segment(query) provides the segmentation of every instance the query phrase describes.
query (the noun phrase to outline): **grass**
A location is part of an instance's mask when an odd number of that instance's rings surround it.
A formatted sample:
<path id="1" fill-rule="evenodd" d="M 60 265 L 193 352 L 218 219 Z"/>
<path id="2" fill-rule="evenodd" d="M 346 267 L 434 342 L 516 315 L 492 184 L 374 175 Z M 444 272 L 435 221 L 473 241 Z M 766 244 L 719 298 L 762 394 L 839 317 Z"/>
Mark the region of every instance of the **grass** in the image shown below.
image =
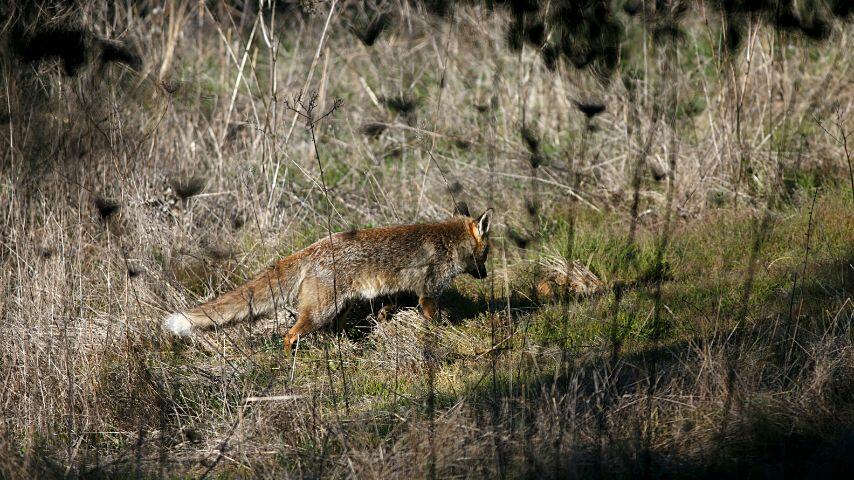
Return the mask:
<path id="1" fill-rule="evenodd" d="M 545 428 L 551 407 L 542 401 L 556 393 L 567 403 L 559 411 L 595 422 L 596 410 L 589 402 L 617 402 L 608 408 L 605 427 L 575 423 L 577 439 L 566 438 L 566 448 L 580 457 L 554 468 L 584 475 L 603 467 L 610 474 L 634 475 L 629 465 L 596 466 L 584 435 L 609 435 L 602 458 L 634 453 L 647 434 L 667 448 L 649 452 L 658 470 L 687 476 L 701 467 L 709 474 L 731 474 L 749 467 L 744 448 L 770 468 L 788 468 L 790 462 L 832 462 L 822 457 L 844 447 L 852 419 L 847 393 L 851 390 L 850 301 L 852 252 L 846 235 L 852 227 L 840 189 L 823 190 L 813 208 L 814 242 L 803 282 L 792 293 L 792 274 L 801 271 L 809 208 L 789 206 L 774 213 L 776 219 L 755 261 L 757 267 L 748 307 L 742 309 L 745 270 L 750 268 L 750 251 L 743 248 L 756 233 L 756 214 L 729 209 L 709 213 L 708 217 L 678 224 L 668 256 L 669 276 L 663 285 L 662 300 L 670 329 L 661 341 L 649 337 L 655 306 L 649 282 L 626 291 L 615 320 L 623 349 L 617 365 L 607 365 L 615 298 L 609 294 L 596 298 L 509 307 L 510 318 L 494 317 L 477 308 L 458 316 L 459 303 L 448 303 L 449 322 L 427 327 L 417 313 L 407 310 L 358 339 L 328 333 L 306 339 L 295 359 L 284 357 L 278 342 L 252 347 L 235 332 L 214 355 L 181 343 L 137 346 L 138 364 L 126 365 L 121 358 L 103 361 L 100 392 L 102 415 L 121 421 L 114 428 L 163 428 L 180 436 L 182 419 L 198 419 L 200 430 L 214 428 L 211 414 L 243 409 L 257 419 L 245 420 L 251 436 L 234 438 L 233 450 L 275 445 L 277 455 L 252 454 L 252 472 L 290 471 L 309 476 L 335 470 L 336 455 L 398 448 L 425 434 L 424 401 L 428 391 L 423 349 L 424 336 L 435 336 L 434 409 L 442 428 L 435 433 L 441 445 L 460 433 L 459 428 L 501 432 L 509 476 L 535 475 L 529 468 L 550 464 L 553 438 L 540 431 L 525 433 L 527 428 Z M 642 277 L 654 234 L 640 235 L 636 254 L 626 255 L 619 245 L 600 242 L 613 215 L 587 214 L 578 220 L 578 250 L 613 281 Z M 720 362 L 738 364 L 739 405 L 728 431 L 721 432 L 721 395 L 733 387 L 720 385 Z M 635 408 L 629 398 L 651 405 L 659 419 L 643 433 L 620 426 L 625 410 Z M 310 397 L 293 405 L 265 404 L 242 406 L 242 398 L 262 392 L 292 392 Z M 462 474 L 461 452 L 445 449 L 437 467 L 442 475 Z M 822 406 L 809 414 L 813 420 L 783 429 L 783 424 L 804 414 L 798 405 L 817 405 Z M 347 438 L 317 433 L 306 421 L 344 429 Z M 710 458 L 691 459 L 694 444 L 724 449 Z M 510 334 L 499 350 L 491 352 L 491 322 L 499 322 L 499 337 Z M 752 452 L 760 444 L 778 445 L 784 451 L 809 444 L 808 451 L 790 459 L 768 445 Z M 218 470 L 223 477 L 248 473 L 239 460 Z M 648 368 L 658 369 L 663 385 L 647 385 Z M 177 452 L 192 446 L 178 437 L 169 441 Z M 120 437 L 114 437 L 116 452 L 134 447 Z M 488 458 L 477 457 L 484 474 L 496 466 Z M 722 443 L 720 436 L 741 438 L 736 446 Z M 597 378 L 615 392 L 595 391 Z M 484 442 L 480 434 L 467 433 L 467 441 Z M 823 348 L 835 353 L 826 359 L 814 354 Z M 791 351 L 779 351 L 795 339 L 799 346 Z M 366 469 L 380 461 L 374 458 L 359 466 Z M 797 323 L 800 332 L 780 333 Z M 687 465 L 671 464 L 682 456 L 686 455 Z M 499 409 L 497 421 L 484 412 Z M 495 446 L 478 445 L 481 455 Z M 541 446 L 531 453 L 525 441 Z M 798 307 L 791 313 L 792 294 Z"/>
<path id="2" fill-rule="evenodd" d="M 0 478 L 132 477 L 211 478 L 353 477 L 700 478 L 832 477 L 851 469 L 854 408 L 852 195 L 844 136 L 852 103 L 850 27 L 838 20 L 825 44 L 780 34 L 759 22 L 732 58 L 723 54 L 719 12 L 699 3 L 679 23 L 685 34 L 673 57 L 661 42 L 652 41 L 640 19 L 616 12 L 626 29 L 625 49 L 609 82 L 565 64 L 552 73 L 529 44 L 517 53 L 505 48 L 507 13 L 469 4 L 441 22 L 413 3 L 392 7 L 394 23 L 368 48 L 351 34 L 352 11 L 339 4 L 325 31 L 327 3 L 315 17 L 298 10 L 243 11 L 226 2 L 192 6 L 115 6 L 114 17 L 98 2 L 84 2 L 90 10 L 22 10 L 10 18 L 27 26 L 82 24 L 87 32 L 135 46 L 144 59 L 139 70 L 115 63 L 100 68 L 91 61 L 70 77 L 56 59 L 25 63 L 5 44 L 0 50 L 0 143 L 0 379 Z M 326 236 L 328 217 L 334 231 L 445 218 L 460 199 L 476 213 L 491 205 L 497 214 L 488 279 L 460 278 L 442 300 L 444 320 L 426 323 L 411 298 L 401 297 L 402 310 L 381 323 L 373 315 L 381 303 L 355 305 L 337 328 L 304 338 L 295 357 L 284 355 L 281 335 L 294 319 L 285 308 L 273 316 L 182 341 L 161 332 L 161 317 L 231 289 L 274 260 Z M 539 298 L 532 293 L 549 257 L 582 261 L 607 285 L 589 297 Z M 319 111 L 343 104 L 316 126 L 317 142 L 285 106 L 304 87 L 318 92 Z M 606 110 L 587 122 L 575 102 L 604 103 Z M 540 165 L 532 167 L 523 127 L 536 135 Z M 395 97 L 416 99 L 413 112 L 397 113 L 388 106 Z M 97 198 L 116 201 L 117 211 L 99 215 Z M 197 184 L 187 199 L 176 197 L 176 185 Z M 374 122 L 386 128 L 365 136 L 362 126 Z M 519 249 L 510 229 L 528 243 Z"/>

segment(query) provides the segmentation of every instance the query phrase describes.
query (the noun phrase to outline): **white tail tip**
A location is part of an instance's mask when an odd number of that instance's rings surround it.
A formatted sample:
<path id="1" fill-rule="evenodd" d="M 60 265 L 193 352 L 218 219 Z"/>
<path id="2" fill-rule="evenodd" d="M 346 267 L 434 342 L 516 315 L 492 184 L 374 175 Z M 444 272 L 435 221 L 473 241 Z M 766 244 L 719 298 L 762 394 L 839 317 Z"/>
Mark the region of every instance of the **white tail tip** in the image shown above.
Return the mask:
<path id="1" fill-rule="evenodd" d="M 179 336 L 187 336 L 193 331 L 193 325 L 185 314 L 181 313 L 174 313 L 166 317 L 163 322 L 163 328 Z"/>

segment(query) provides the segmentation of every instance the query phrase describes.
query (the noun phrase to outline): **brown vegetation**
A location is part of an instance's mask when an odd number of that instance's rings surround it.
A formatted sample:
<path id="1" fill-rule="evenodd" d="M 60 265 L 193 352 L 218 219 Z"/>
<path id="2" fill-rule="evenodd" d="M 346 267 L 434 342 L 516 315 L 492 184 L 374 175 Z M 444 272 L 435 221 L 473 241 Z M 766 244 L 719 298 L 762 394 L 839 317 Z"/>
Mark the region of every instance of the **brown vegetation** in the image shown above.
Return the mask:
<path id="1" fill-rule="evenodd" d="M 847 2 L 627 2 L 626 6 L 551 2 L 405 2 L 128 2 L 13 2 L 0 8 L 0 278 L 0 478 L 103 476 L 444 478 L 449 477 L 827 477 L 851 472 L 854 443 L 854 303 L 854 183 L 850 155 L 852 30 Z M 281 336 L 294 320 L 287 307 L 266 318 L 179 341 L 160 330 L 162 317 L 232 289 L 275 260 L 334 231 L 445 218 L 462 206 L 496 209 L 489 279 L 461 279 L 443 302 L 444 321 L 427 323 L 405 297 L 352 306 L 348 326 L 301 342 L 295 357 L 284 355 Z M 550 295 L 574 284 L 576 277 L 595 287 L 596 295 Z M 565 12 L 578 14 L 577 30 L 567 28 Z"/>

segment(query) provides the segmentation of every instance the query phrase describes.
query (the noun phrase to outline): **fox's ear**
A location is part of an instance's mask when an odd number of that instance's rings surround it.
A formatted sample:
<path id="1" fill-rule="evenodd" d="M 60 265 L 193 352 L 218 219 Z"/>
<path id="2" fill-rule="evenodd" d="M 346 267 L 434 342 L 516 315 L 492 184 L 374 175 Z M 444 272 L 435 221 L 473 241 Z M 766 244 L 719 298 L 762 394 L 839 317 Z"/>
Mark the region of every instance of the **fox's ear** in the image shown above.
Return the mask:
<path id="1" fill-rule="evenodd" d="M 479 237 L 483 238 L 488 234 L 490 227 L 491 220 L 491 216 L 493 212 L 493 208 L 489 208 L 476 220 L 477 224 L 477 232 Z"/>

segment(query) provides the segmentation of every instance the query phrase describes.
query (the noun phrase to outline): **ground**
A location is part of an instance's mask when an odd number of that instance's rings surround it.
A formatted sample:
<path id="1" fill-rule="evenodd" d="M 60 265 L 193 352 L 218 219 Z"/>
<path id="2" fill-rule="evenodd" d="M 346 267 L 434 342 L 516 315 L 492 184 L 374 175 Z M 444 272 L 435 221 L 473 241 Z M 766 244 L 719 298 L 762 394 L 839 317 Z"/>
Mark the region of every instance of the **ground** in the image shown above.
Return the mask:
<path id="1" fill-rule="evenodd" d="M 526 43 L 518 51 L 507 48 L 511 12 L 467 4 L 440 18 L 417 2 L 385 5 L 391 24 L 373 42 L 365 42 L 364 2 L 305 2 L 304 8 L 260 9 L 216 3 L 114 6 L 85 1 L 76 9 L 22 9 L 9 19 L 26 24 L 25 39 L 44 26 L 82 25 L 83 57 L 32 59 L 4 42 L 2 53 L 0 184 L 0 331 L 3 420 L 0 424 L 0 477 L 359 477 L 585 477 L 836 477 L 854 468 L 854 303 L 854 182 L 850 175 L 850 22 L 834 19 L 825 41 L 775 30 L 759 15 L 745 26 L 743 45 L 727 51 L 726 26 L 716 4 L 693 3 L 670 36 L 661 37 L 660 24 L 614 10 L 626 36 L 615 69 L 576 68 L 566 60 L 550 71 L 540 50 Z M 496 212 L 487 280 L 460 277 L 441 300 L 443 319 L 429 323 L 404 295 L 394 316 L 378 319 L 374 313 L 391 299 L 356 305 L 333 328 L 302 339 L 294 356 L 285 353 L 281 339 L 293 319 L 289 311 L 181 340 L 160 329 L 163 317 L 231 289 L 276 260 L 334 231 L 447 218 L 458 201 Z M 601 287 L 589 294 L 537 290 L 540 281 L 575 260 L 601 279 Z"/>

